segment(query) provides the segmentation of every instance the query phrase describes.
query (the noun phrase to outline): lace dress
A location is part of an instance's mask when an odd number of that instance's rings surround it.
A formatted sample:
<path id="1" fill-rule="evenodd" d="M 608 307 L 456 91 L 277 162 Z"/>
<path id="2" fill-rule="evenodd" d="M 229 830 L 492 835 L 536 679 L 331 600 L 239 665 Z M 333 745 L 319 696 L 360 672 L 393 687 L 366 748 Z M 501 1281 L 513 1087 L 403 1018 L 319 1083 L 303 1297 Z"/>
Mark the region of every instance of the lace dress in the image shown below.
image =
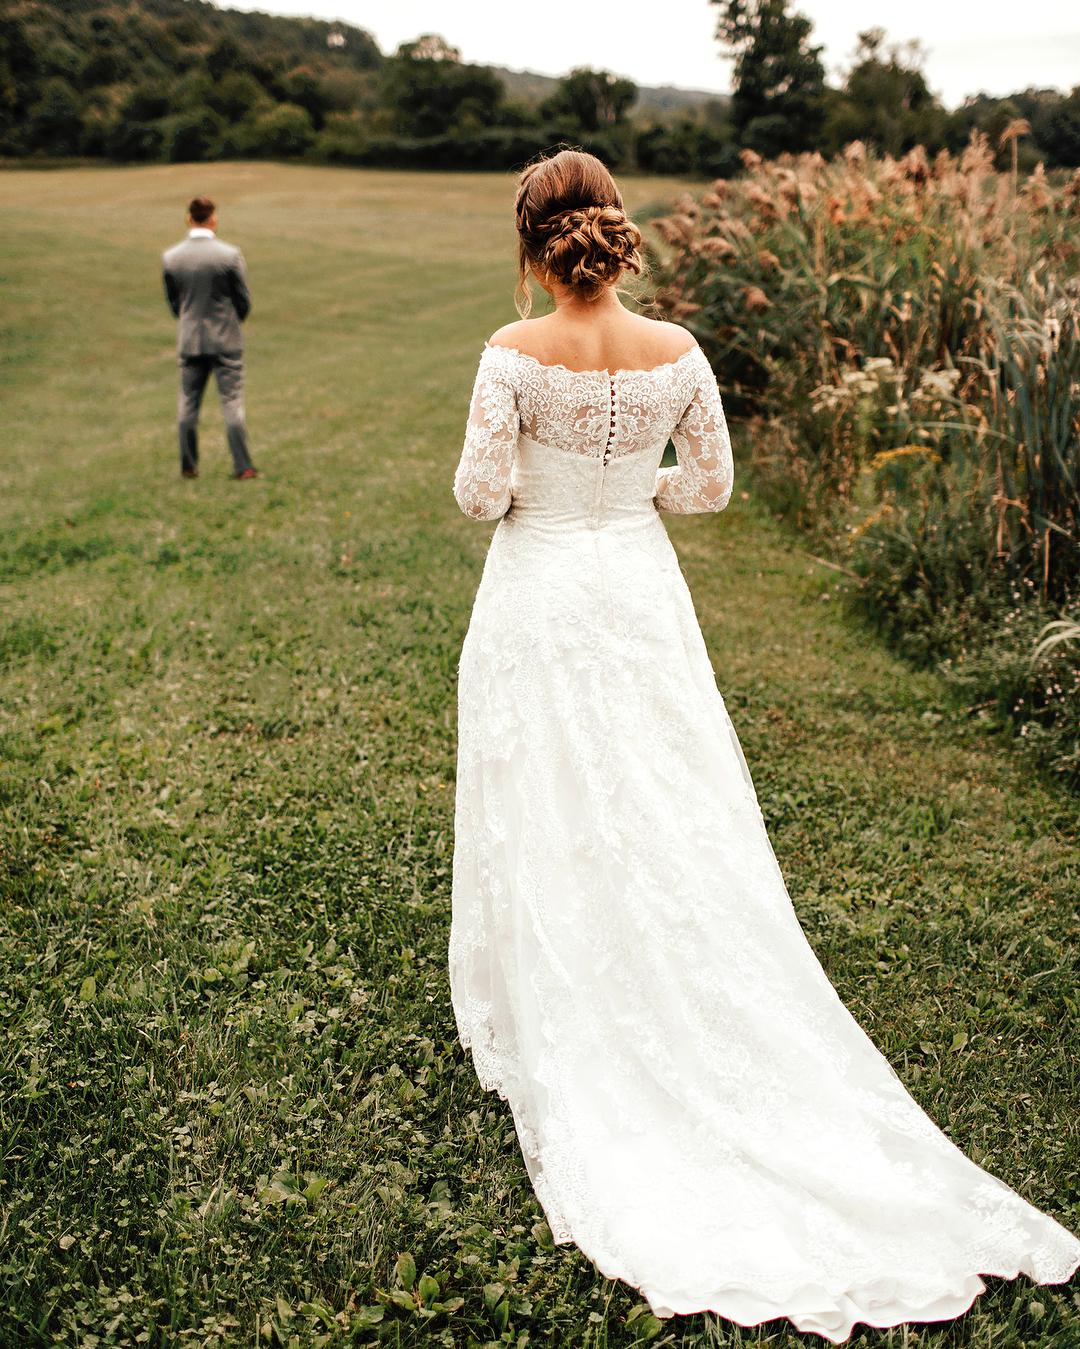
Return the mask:
<path id="1" fill-rule="evenodd" d="M 658 1317 L 709 1310 L 748 1326 L 779 1316 L 839 1344 L 859 1321 L 874 1326 L 955 1318 L 985 1288 L 979 1274 L 1062 1282 L 1078 1267 L 1080 1241 L 962 1154 L 920 1108 L 837 996 L 801 930 L 767 836 L 749 773 L 715 679 L 684 578 L 658 512 L 720 511 L 733 486 L 729 437 L 713 372 L 699 347 L 651 371 L 575 371 L 490 345 L 481 356 L 454 493 L 463 512 L 480 520 L 498 519 L 460 659 L 458 769 L 449 970 L 455 1021 L 482 1085 L 508 1101 L 531 1180 L 557 1243 L 575 1242 L 603 1273 L 639 1288 Z M 679 466 L 658 468 L 670 435 Z"/>

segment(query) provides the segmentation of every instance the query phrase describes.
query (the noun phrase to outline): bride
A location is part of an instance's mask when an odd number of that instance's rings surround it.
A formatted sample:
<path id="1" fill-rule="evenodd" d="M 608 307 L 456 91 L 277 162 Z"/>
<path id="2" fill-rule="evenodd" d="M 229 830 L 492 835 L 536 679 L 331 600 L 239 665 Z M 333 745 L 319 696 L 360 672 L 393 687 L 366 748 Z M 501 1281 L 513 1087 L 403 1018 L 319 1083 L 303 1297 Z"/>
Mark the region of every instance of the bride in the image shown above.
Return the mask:
<path id="1" fill-rule="evenodd" d="M 658 1317 L 710 1310 L 745 1326 L 780 1317 L 839 1344 L 859 1321 L 877 1327 L 958 1317 L 985 1288 L 980 1275 L 1065 1282 L 1080 1263 L 1080 1241 L 967 1158 L 928 1118 L 839 999 L 800 928 L 764 826 L 749 772 L 714 676 L 681 569 L 658 512 L 720 512 L 732 493 L 732 454 L 720 395 L 708 361 L 685 328 L 635 315 L 621 305 L 615 283 L 641 270 L 640 237 L 605 166 L 584 152 L 564 151 L 526 168 L 517 193 L 521 311 L 527 314 L 530 273 L 554 299 L 554 313 L 499 329 L 482 350 L 454 492 L 463 512 L 479 520 L 498 520 L 460 658 L 456 829 L 449 970 L 457 1028 L 482 1084 L 509 1102 L 529 1175 L 557 1243 L 575 1242 L 603 1274 L 639 1288 Z M 658 467 L 670 436 L 678 466 Z"/>

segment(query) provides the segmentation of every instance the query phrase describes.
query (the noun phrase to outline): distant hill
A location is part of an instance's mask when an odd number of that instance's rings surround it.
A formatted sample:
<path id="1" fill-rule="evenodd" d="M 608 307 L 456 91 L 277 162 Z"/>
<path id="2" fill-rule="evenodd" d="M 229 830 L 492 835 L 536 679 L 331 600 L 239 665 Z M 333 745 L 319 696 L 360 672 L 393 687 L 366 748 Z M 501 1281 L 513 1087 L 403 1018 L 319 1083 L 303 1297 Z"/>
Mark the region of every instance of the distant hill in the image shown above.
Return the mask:
<path id="1" fill-rule="evenodd" d="M 302 118 L 317 127 L 331 108 L 355 108 L 368 93 L 385 59 L 373 37 L 360 28 L 308 18 L 292 18 L 222 9 L 203 0 L 0 0 L 0 154 L 99 155 L 120 159 L 205 158 L 228 151 L 230 130 L 244 121 L 246 133 L 257 121 L 265 123 L 263 141 L 287 154 L 306 140 Z M 242 152 L 244 137 L 233 137 L 231 153 Z"/>
<path id="2" fill-rule="evenodd" d="M 376 69 L 384 58 L 372 34 L 351 25 L 305 17 L 290 17 L 225 9 L 204 0 L 6 0 L 0 8 L 0 36 L 20 29 L 31 49 L 31 66 L 41 73 L 64 76 L 83 89 L 141 75 L 138 64 L 187 68 L 227 38 L 243 48 L 246 61 L 284 70 L 301 63 L 366 70 Z"/>
<path id="3" fill-rule="evenodd" d="M 726 113 L 730 104 L 730 95 L 666 85 L 662 86 L 639 86 L 637 98 L 631 110 L 632 115 L 650 119 L 666 120 L 673 116 L 696 113 L 710 104 L 717 104 L 719 113 Z M 538 104 L 554 91 L 559 82 L 558 78 L 529 71 L 496 66 L 493 69 L 505 86 L 509 97 L 531 105 Z"/>

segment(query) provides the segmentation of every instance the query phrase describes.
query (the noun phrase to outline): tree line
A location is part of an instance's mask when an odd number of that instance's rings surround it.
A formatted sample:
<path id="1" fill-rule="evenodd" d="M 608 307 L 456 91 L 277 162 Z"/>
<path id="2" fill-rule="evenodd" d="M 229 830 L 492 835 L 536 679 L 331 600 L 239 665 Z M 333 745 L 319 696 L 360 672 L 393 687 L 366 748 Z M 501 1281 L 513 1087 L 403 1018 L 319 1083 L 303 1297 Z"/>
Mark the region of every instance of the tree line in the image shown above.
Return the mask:
<path id="1" fill-rule="evenodd" d="M 635 83 L 602 70 L 575 69 L 540 98 L 514 98 L 497 70 L 462 61 L 459 52 L 440 36 L 426 35 L 385 55 L 370 34 L 351 25 L 220 9 L 204 0 L 11 0 L 0 17 L 0 156 L 85 157 L 122 161 L 193 161 L 226 158 L 305 158 L 340 163 L 426 168 L 508 168 L 561 140 L 581 144 L 620 169 L 719 177 L 737 172 L 744 147 L 766 156 L 813 148 L 828 156 L 856 137 L 894 156 L 920 143 L 930 149 L 959 149 L 977 126 L 1007 155 L 1017 147 L 1017 123 L 1024 123 L 1020 167 L 1080 165 L 1080 85 L 1069 94 L 1032 88 L 1002 99 L 976 95 L 954 110 L 946 109 L 928 87 L 918 44 L 889 44 L 882 29 L 864 31 L 841 85 L 829 86 L 809 20 L 783 0 L 718 0 L 718 40 L 734 58 L 732 95 L 660 115 L 641 109 Z"/>

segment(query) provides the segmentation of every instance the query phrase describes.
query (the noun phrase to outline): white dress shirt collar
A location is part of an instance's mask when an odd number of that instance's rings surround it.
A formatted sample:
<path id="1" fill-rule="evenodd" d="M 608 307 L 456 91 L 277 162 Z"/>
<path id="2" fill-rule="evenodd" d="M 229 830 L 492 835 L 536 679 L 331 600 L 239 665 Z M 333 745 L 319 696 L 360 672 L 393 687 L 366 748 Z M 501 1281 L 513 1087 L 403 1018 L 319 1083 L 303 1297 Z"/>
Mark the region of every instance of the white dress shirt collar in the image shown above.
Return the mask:
<path id="1" fill-rule="evenodd" d="M 188 230 L 188 238 L 215 238 L 215 231 L 203 227 L 194 227 Z"/>

